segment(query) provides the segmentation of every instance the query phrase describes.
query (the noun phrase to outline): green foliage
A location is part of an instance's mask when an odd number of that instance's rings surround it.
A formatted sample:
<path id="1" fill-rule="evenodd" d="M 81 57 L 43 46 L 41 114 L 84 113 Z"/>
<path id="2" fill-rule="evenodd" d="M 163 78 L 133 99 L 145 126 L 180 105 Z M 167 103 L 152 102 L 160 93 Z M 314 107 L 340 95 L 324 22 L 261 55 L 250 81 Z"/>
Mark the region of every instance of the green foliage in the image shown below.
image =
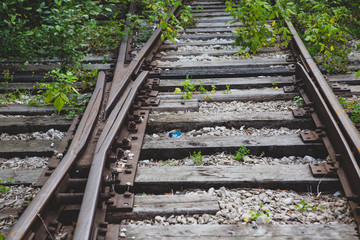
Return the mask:
<path id="1" fill-rule="evenodd" d="M 181 1 L 167 0 L 163 1 L 153 0 L 138 0 L 144 9 L 139 10 L 143 15 L 129 14 L 125 16 L 126 9 L 124 8 L 130 0 L 113 1 L 109 0 L 102 1 L 80 0 L 27 1 L 21 0 L 5 0 L 0 3 L 0 39 L 0 59 L 10 59 L 19 60 L 23 63 L 39 59 L 58 58 L 65 66 L 71 66 L 78 61 L 87 53 L 100 54 L 116 50 L 124 36 L 134 30 L 142 29 L 143 22 L 142 17 L 152 22 L 159 22 L 158 26 L 163 30 L 163 39 L 168 38 L 173 42 L 177 30 L 194 24 L 190 6 L 183 6 L 178 21 L 173 14 L 169 14 L 171 7 L 181 5 Z M 151 34 L 151 30 L 147 30 L 145 34 L 140 36 L 140 40 L 146 40 Z M 101 5 L 102 2 L 115 3 L 123 3 L 122 7 L 118 7 L 112 4 Z M 127 18 L 130 22 L 129 30 L 124 27 Z M 95 19 L 100 16 L 108 20 L 100 22 Z M 169 24 L 165 21 L 169 16 L 171 20 Z"/>
<path id="2" fill-rule="evenodd" d="M 261 208 L 265 205 L 261 204 L 260 203 L 260 208 L 259 212 L 251 211 L 249 213 L 249 217 L 245 217 L 244 220 L 246 222 L 256 221 L 260 216 L 266 217 L 265 218 L 265 223 L 269 223 L 271 221 L 270 212 L 271 214 L 270 210 L 264 210 Z"/>
<path id="3" fill-rule="evenodd" d="M 164 166 L 175 166 L 175 164 L 170 160 L 166 161 L 164 161 L 161 163 L 163 167 Z"/>
<path id="4" fill-rule="evenodd" d="M 191 13 L 191 6 L 183 6 L 182 5 L 181 1 L 167 0 L 160 1 L 158 0 L 143 0 L 143 2 L 147 8 L 147 15 L 149 23 L 158 22 L 157 27 L 162 29 L 161 40 L 163 41 L 167 39 L 175 43 L 175 38 L 177 35 L 177 31 L 180 29 L 186 28 L 194 25 L 193 19 L 193 15 Z M 169 14 L 172 7 L 177 8 L 175 7 L 182 6 L 182 8 L 179 18 L 178 20 L 174 14 Z M 168 17 L 171 21 L 165 21 Z"/>
<path id="5" fill-rule="evenodd" d="M 339 101 L 345 109 L 353 123 L 358 124 L 360 123 L 360 103 L 357 101 L 348 101 L 345 99 L 341 97 L 339 97 Z"/>
<path id="6" fill-rule="evenodd" d="M 355 75 L 357 78 L 360 77 L 360 69 L 359 71 L 355 73 Z"/>
<path id="7" fill-rule="evenodd" d="M 328 72 L 333 73 L 346 72 L 349 64 L 348 54 L 350 53 L 350 49 L 347 43 L 354 36 L 360 36 L 360 22 L 358 18 L 360 10 L 358 6 L 351 1 L 339 0 L 336 1 L 324 0 L 315 1 L 311 0 L 296 0 L 296 17 L 294 17 L 294 22 L 299 30 L 302 38 L 305 42 L 310 53 L 314 56 L 316 61 L 326 67 Z"/>
<path id="8" fill-rule="evenodd" d="M 3 194 L 4 194 L 10 190 L 10 188 L 2 185 L 0 185 L 0 195 Z M 9 178 L 5 179 L 0 179 L 0 184 L 9 183 L 14 183 L 12 178 Z"/>
<path id="9" fill-rule="evenodd" d="M 319 209 L 323 209 L 323 207 L 321 206 L 316 206 L 312 207 L 305 202 L 305 200 L 301 200 L 299 205 L 296 205 L 295 208 L 301 211 L 304 211 L 310 209 L 314 209 L 312 210 L 317 211 Z"/>
<path id="10" fill-rule="evenodd" d="M 18 59 L 20 55 L 23 62 L 30 60 L 37 59 L 53 58 L 56 57 L 68 64 L 73 63 L 83 55 L 81 47 L 84 47 L 84 42 L 87 37 L 87 29 L 92 29 L 96 22 L 90 19 L 101 12 L 102 8 L 96 5 L 93 1 L 87 0 L 64 0 L 44 1 L 4 0 L 0 5 L 0 37 L 2 40 L 0 43 L 0 58 L 13 59 Z"/>
<path id="11" fill-rule="evenodd" d="M 190 158 L 194 163 L 195 164 L 198 166 L 201 165 L 202 161 L 202 158 L 201 151 L 197 152 L 197 154 L 194 150 L 193 155 L 190 155 Z"/>
<path id="12" fill-rule="evenodd" d="M 13 179 L 11 178 L 8 178 L 4 179 L 0 179 L 0 183 L 4 184 L 5 183 L 14 183 Z"/>
<path id="13" fill-rule="evenodd" d="M 230 86 L 228 83 L 226 86 L 226 91 L 222 92 L 225 94 L 227 94 L 231 93 Z"/>
<path id="14" fill-rule="evenodd" d="M 285 48 L 291 39 L 291 33 L 284 25 L 284 19 L 288 18 L 292 12 L 291 8 L 288 7 L 281 11 L 278 4 L 273 6 L 270 2 L 271 1 L 253 0 L 237 1 L 235 0 L 231 1 L 226 1 L 226 11 L 230 13 L 238 21 L 243 25 L 236 28 L 235 35 L 236 35 L 235 46 L 241 46 L 240 54 L 251 55 L 246 51 L 249 51 L 254 54 L 258 52 L 261 47 L 270 46 L 282 40 L 282 44 Z M 267 21 L 272 21 L 271 26 Z M 236 20 L 231 21 L 233 24 Z M 284 7 L 282 3 L 280 7 Z"/>
<path id="15" fill-rule="evenodd" d="M 184 92 L 183 97 L 183 99 L 192 99 L 193 97 L 192 98 L 192 93 L 196 91 L 195 83 L 193 83 L 191 79 L 190 79 L 188 75 L 187 74 L 186 79 L 182 84 Z"/>
<path id="16" fill-rule="evenodd" d="M 234 159 L 238 161 L 243 161 L 245 156 L 249 154 L 250 152 L 250 150 L 245 147 L 247 146 L 241 146 L 234 156 Z"/>
<path id="17" fill-rule="evenodd" d="M 174 94 L 184 93 L 182 95 L 183 99 L 191 99 L 193 98 L 192 94 L 196 92 L 196 93 L 200 92 L 201 94 L 205 94 L 204 99 L 208 99 L 213 100 L 213 99 L 207 90 L 202 81 L 203 80 L 199 80 L 199 86 L 197 89 L 194 82 L 192 82 L 191 78 L 188 76 L 186 76 L 186 80 L 182 83 L 181 83 L 183 87 L 183 91 L 179 88 L 175 88 Z M 215 93 L 216 91 L 216 86 L 212 85 L 211 88 L 212 88 L 211 93 Z"/>
<path id="18" fill-rule="evenodd" d="M 302 97 L 298 96 L 295 96 L 293 100 L 296 102 L 298 107 L 301 108 L 306 105 L 305 104 L 305 103 Z"/>
<path id="19" fill-rule="evenodd" d="M 53 70 L 44 76 L 46 78 L 51 78 L 55 80 L 50 83 L 43 83 L 39 86 L 45 87 L 47 89 L 44 93 L 44 98 L 45 96 L 44 102 L 49 103 L 53 102 L 55 108 L 60 112 L 63 108 L 66 103 L 70 103 L 75 101 L 76 97 L 77 96 L 73 97 L 74 93 L 78 95 L 79 94 L 74 84 L 78 79 L 72 72 L 68 71 L 64 73 L 60 72 L 60 69 Z"/>
<path id="20" fill-rule="evenodd" d="M 0 232 L 0 240 L 4 240 L 5 236 Z"/>

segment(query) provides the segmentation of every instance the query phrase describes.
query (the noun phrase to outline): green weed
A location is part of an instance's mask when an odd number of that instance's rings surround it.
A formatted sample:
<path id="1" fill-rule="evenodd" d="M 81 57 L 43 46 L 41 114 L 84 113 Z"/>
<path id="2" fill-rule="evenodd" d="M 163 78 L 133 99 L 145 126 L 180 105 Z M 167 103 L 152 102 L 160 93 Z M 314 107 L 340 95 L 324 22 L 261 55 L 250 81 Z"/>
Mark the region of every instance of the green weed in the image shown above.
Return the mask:
<path id="1" fill-rule="evenodd" d="M 296 102 L 298 107 L 301 108 L 305 106 L 305 103 L 302 97 L 298 96 L 295 96 L 293 100 Z"/>
<path id="2" fill-rule="evenodd" d="M 321 206 L 316 206 L 312 207 L 308 205 L 305 201 L 306 200 L 301 200 L 299 205 L 296 205 L 295 208 L 301 211 L 304 211 L 308 209 L 313 209 L 311 210 L 317 211 L 319 209 L 323 209 L 323 207 Z"/>
<path id="3" fill-rule="evenodd" d="M 49 103 L 53 102 L 54 107 L 60 112 L 63 108 L 66 103 L 69 104 L 74 102 L 78 98 L 73 94 L 79 95 L 79 93 L 74 85 L 78 78 L 71 72 L 67 71 L 64 73 L 60 72 L 60 69 L 53 70 L 44 76 L 46 78 L 51 78 L 55 80 L 50 83 L 43 83 L 39 85 L 44 88 L 45 86 L 46 90 L 43 94 L 45 98 L 44 101 L 45 103 Z"/>
<path id="4" fill-rule="evenodd" d="M 202 161 L 202 156 L 201 151 L 197 152 L 197 154 L 194 150 L 193 155 L 190 154 L 190 158 L 194 163 L 195 164 L 198 166 L 201 165 Z"/>
<path id="5" fill-rule="evenodd" d="M 241 146 L 238 151 L 237 150 L 234 156 L 233 156 L 235 160 L 239 161 L 243 161 L 245 156 L 249 154 L 250 152 L 250 150 L 245 147 L 247 146 Z"/>

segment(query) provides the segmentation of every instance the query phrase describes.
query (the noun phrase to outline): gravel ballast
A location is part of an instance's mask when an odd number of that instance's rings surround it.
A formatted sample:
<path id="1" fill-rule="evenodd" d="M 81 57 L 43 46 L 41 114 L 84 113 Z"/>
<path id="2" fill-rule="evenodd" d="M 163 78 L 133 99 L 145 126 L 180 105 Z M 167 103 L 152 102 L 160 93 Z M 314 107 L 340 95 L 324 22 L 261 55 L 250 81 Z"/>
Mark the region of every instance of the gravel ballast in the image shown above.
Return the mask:
<path id="1" fill-rule="evenodd" d="M 29 140 L 61 140 L 65 135 L 65 133 L 58 130 L 52 129 L 51 129 L 46 132 L 38 132 L 28 133 L 24 133 L 13 135 L 11 135 L 7 133 L 2 133 L 0 136 L 0 141 L 5 141 L 20 140 L 24 141 Z"/>
<path id="2" fill-rule="evenodd" d="M 250 224 L 254 225 L 267 224 L 281 225 L 290 224 L 332 224 L 336 223 L 351 224 L 355 222 L 351 215 L 346 198 L 342 196 L 341 192 L 337 192 L 330 194 L 297 193 L 293 191 L 258 189 L 236 189 L 230 190 L 223 187 L 217 190 L 211 188 L 207 191 L 202 190 L 181 192 L 177 192 L 174 194 L 185 194 L 198 195 L 207 194 L 217 196 L 219 204 L 220 210 L 214 215 L 207 214 L 187 216 L 183 215 L 166 217 L 158 216 L 152 219 L 148 219 L 140 221 L 128 220 L 121 221 L 123 225 L 164 225 L 187 224 L 191 225 L 202 224 Z M 257 219 L 255 216 L 259 213 Z"/>
<path id="3" fill-rule="evenodd" d="M 287 165 L 295 165 L 324 162 L 324 159 L 316 158 L 309 156 L 300 157 L 296 156 L 291 156 L 279 158 L 268 157 L 264 156 L 256 156 L 252 155 L 244 156 L 243 160 L 236 160 L 234 155 L 223 152 L 210 155 L 203 155 L 200 163 L 196 163 L 189 157 L 181 159 L 171 159 L 165 160 L 155 161 L 151 159 L 146 159 L 139 161 L 139 166 L 144 167 L 150 167 L 173 166 L 209 166 L 228 165 L 232 166 L 247 165 L 276 165 L 280 164 Z"/>

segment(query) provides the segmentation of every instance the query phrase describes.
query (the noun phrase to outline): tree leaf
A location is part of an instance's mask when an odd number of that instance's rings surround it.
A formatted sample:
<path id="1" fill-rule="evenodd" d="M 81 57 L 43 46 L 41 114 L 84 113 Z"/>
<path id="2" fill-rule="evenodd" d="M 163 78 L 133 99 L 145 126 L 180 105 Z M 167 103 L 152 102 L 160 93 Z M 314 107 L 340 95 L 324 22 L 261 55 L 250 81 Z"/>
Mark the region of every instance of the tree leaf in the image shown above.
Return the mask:
<path id="1" fill-rule="evenodd" d="M 58 111 L 59 112 L 61 111 L 65 104 L 64 100 L 59 96 L 59 98 L 58 96 L 54 102 L 54 106 Z"/>

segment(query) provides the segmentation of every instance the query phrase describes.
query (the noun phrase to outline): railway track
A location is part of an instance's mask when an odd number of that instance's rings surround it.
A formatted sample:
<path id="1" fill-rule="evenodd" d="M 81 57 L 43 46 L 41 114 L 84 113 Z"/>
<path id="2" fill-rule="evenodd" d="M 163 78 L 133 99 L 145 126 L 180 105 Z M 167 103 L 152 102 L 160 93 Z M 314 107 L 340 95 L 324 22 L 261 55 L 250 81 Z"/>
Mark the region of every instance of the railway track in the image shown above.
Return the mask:
<path id="1" fill-rule="evenodd" d="M 130 62 L 125 61 L 129 46 L 129 38 L 122 42 L 114 73 L 100 71 L 95 89 L 82 118 L 74 121 L 61 120 L 69 129 L 58 144 L 53 140 L 48 145 L 59 149 L 45 171 L 30 171 L 34 179 L 42 175 L 36 184 L 42 188 L 26 209 L 8 235 L 7 239 L 101 239 L 186 238 L 195 237 L 199 239 L 240 237 L 287 238 L 357 239 L 360 170 L 358 166 L 360 143 L 358 133 L 345 114 L 336 98 L 350 93 L 334 83 L 345 82 L 329 76 L 330 86 L 307 52 L 291 24 L 287 23 L 294 36 L 290 49 L 275 47 L 261 49 L 261 54 L 251 59 L 232 56 L 237 50 L 232 48 L 234 26 L 225 25 L 231 19 L 225 11 L 223 3 L 215 1 L 192 1 L 191 6 L 199 6 L 204 10 L 193 15 L 200 18 L 195 27 L 180 34 L 176 43 L 161 42 L 160 30 L 156 30 L 144 46 Z M 20 170 L 13 179 L 20 179 L 23 174 Z"/>

